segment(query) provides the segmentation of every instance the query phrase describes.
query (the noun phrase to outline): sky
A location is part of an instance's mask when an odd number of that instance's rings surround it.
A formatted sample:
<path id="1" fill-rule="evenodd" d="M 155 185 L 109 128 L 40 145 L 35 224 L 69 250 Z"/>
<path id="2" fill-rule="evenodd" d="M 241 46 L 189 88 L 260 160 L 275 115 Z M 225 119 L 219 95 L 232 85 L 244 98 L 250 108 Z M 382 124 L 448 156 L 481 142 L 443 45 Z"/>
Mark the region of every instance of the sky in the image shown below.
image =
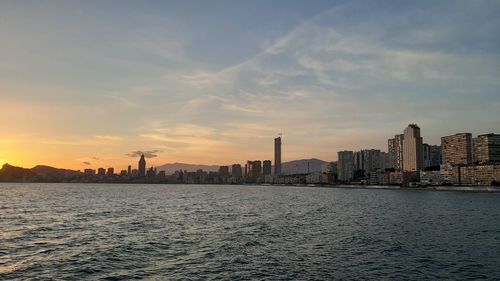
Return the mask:
<path id="1" fill-rule="evenodd" d="M 136 166 L 139 153 L 146 152 L 148 166 L 176 162 L 203 164 L 221 164 L 242 163 L 254 159 L 273 159 L 273 138 L 283 133 L 283 161 L 313 157 L 328 161 L 336 160 L 338 151 L 374 148 L 387 151 L 387 139 L 402 132 L 409 123 L 418 123 L 425 143 L 440 144 L 440 137 L 461 132 L 470 132 L 474 135 L 500 131 L 500 1 L 296 1 L 292 0 L 238 1 L 123 1 L 34 1 L 0 0 L 0 162 L 25 167 L 41 164 L 75 169 Z"/>

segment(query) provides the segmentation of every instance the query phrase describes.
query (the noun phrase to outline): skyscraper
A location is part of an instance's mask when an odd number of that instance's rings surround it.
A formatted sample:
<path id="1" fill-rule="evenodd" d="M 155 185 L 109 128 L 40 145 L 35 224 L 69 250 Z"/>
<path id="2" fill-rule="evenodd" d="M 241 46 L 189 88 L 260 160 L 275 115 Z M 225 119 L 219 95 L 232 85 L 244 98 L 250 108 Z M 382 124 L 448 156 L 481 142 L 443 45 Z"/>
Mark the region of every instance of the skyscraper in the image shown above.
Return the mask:
<path id="1" fill-rule="evenodd" d="M 460 133 L 454 135 L 442 137 L 441 139 L 442 155 L 442 160 L 443 164 L 448 165 L 467 165 L 472 164 L 472 137 L 471 133 Z"/>
<path id="2" fill-rule="evenodd" d="M 272 169 L 272 164 L 271 160 L 264 160 L 263 163 L 263 175 L 271 175 Z"/>
<path id="3" fill-rule="evenodd" d="M 274 139 L 274 162 L 275 163 L 274 168 L 274 174 L 276 175 L 280 175 L 281 173 L 281 137 L 278 137 Z"/>
<path id="4" fill-rule="evenodd" d="M 397 171 L 402 171 L 403 165 L 403 145 L 404 135 L 402 134 L 398 134 L 400 135 L 395 135 L 395 137 L 391 139 L 388 140 L 388 148 L 390 168 L 394 168 Z"/>
<path id="5" fill-rule="evenodd" d="M 131 165 L 128 165 L 127 174 L 129 176 L 131 176 Z"/>
<path id="6" fill-rule="evenodd" d="M 141 157 L 138 163 L 138 175 L 141 177 L 145 177 L 146 173 L 146 163 L 144 155 L 141 155 Z"/>
<path id="7" fill-rule="evenodd" d="M 411 124 L 404 130 L 403 149 L 403 171 L 418 171 L 423 169 L 423 151 L 422 153 L 423 145 L 423 140 L 420 134 L 420 128 L 415 124 Z"/>
<path id="8" fill-rule="evenodd" d="M 233 177 L 240 178 L 243 176 L 242 167 L 240 164 L 233 164 L 231 168 L 231 173 Z"/>
<path id="9" fill-rule="evenodd" d="M 342 181 L 351 181 L 353 178 L 354 171 L 353 156 L 353 152 L 351 151 L 342 151 L 338 152 L 338 166 L 337 164 L 338 179 Z"/>

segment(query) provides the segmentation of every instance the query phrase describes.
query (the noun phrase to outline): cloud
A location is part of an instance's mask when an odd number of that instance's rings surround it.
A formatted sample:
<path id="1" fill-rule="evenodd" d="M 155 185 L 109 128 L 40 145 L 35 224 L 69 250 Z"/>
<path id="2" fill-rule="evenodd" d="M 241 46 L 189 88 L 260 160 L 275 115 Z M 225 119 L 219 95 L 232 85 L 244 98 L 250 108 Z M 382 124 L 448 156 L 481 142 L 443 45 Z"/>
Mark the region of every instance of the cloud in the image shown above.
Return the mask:
<path id="1" fill-rule="evenodd" d="M 108 135 L 97 135 L 93 137 L 95 137 L 95 138 L 104 140 L 117 141 L 121 140 L 122 138 L 118 136 Z"/>
<path id="2" fill-rule="evenodd" d="M 90 166 L 91 164 L 91 163 L 87 161 L 83 161 L 85 162 L 82 162 L 82 164 Z"/>
<path id="3" fill-rule="evenodd" d="M 150 151 L 134 151 L 130 153 L 126 154 L 127 156 L 132 157 L 139 157 L 142 155 L 144 155 L 145 158 L 153 158 L 158 156 L 157 153 L 162 151 L 158 150 L 152 150 Z"/>

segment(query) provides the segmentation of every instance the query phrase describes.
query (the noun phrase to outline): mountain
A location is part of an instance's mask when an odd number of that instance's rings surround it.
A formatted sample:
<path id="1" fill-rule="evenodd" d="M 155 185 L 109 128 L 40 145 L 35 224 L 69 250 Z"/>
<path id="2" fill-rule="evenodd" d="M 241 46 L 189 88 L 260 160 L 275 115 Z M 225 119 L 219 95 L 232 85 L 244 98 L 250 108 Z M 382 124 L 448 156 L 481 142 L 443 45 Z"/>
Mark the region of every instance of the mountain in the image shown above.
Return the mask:
<path id="1" fill-rule="evenodd" d="M 328 163 L 328 162 L 318 159 L 313 158 L 311 159 L 307 159 L 295 160 L 287 162 L 283 162 L 282 165 L 282 173 L 285 174 L 308 173 L 306 172 L 312 172 L 318 172 L 322 170 L 323 165 Z"/>
<path id="2" fill-rule="evenodd" d="M 74 176 L 81 175 L 81 172 L 72 170 L 55 168 L 53 167 L 42 165 L 37 165 L 30 170 L 40 176 L 47 177 L 61 177 Z"/>
<path id="3" fill-rule="evenodd" d="M 80 176 L 81 172 L 77 171 L 64 169 L 60 169 L 48 166 L 40 165 L 34 167 L 30 169 L 18 167 L 5 163 L 0 170 L 0 181 L 58 181 L 65 180 Z"/>
<path id="4" fill-rule="evenodd" d="M 13 166 L 7 163 L 5 164 L 4 164 L 0 170 L 0 181 L 16 181 L 32 179 L 36 177 L 36 174 L 29 169 Z"/>
<path id="5" fill-rule="evenodd" d="M 176 171 L 181 170 L 191 172 L 193 172 L 199 169 L 201 169 L 204 171 L 218 171 L 219 167 L 220 166 L 214 165 L 192 164 L 183 163 L 179 163 L 175 162 L 177 163 L 169 163 L 159 166 L 156 167 L 158 171 L 165 171 L 167 175 L 172 174 Z"/>

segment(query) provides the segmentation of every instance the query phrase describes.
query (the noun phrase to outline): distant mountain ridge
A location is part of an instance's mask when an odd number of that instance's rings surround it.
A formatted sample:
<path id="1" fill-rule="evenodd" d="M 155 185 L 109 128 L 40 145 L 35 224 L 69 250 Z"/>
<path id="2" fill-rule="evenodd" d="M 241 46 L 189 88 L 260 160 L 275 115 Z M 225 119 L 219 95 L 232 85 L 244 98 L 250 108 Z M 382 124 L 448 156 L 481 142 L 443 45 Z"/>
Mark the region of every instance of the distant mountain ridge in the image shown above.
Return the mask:
<path id="1" fill-rule="evenodd" d="M 210 172 L 211 171 L 218 171 L 218 170 L 220 166 L 216 165 L 195 164 L 181 163 L 176 162 L 174 163 L 169 163 L 162 165 L 156 167 L 158 171 L 165 171 L 166 175 L 171 174 L 175 172 L 176 171 L 182 170 L 183 171 L 194 172 L 200 169 Z"/>
<path id="2" fill-rule="evenodd" d="M 295 160 L 287 162 L 282 162 L 282 174 L 292 174 L 299 173 L 316 172 L 321 171 L 322 166 L 329 162 L 314 158 L 309 159 L 305 159 Z M 168 175 L 180 170 L 191 172 L 197 171 L 199 169 L 210 172 L 211 171 L 218 171 L 220 165 L 213 165 L 197 164 L 181 163 L 176 162 L 174 163 L 169 163 L 162 165 L 156 167 L 158 171 L 164 171 Z M 244 164 L 241 165 L 244 166 Z"/>
<path id="3" fill-rule="evenodd" d="M 295 160 L 287 162 L 282 163 L 282 173 L 285 174 L 296 174 L 296 173 L 300 174 L 316 172 L 320 172 L 322 170 L 322 166 L 330 162 L 327 162 L 319 159 L 313 158 L 309 159 L 305 159 Z"/>

